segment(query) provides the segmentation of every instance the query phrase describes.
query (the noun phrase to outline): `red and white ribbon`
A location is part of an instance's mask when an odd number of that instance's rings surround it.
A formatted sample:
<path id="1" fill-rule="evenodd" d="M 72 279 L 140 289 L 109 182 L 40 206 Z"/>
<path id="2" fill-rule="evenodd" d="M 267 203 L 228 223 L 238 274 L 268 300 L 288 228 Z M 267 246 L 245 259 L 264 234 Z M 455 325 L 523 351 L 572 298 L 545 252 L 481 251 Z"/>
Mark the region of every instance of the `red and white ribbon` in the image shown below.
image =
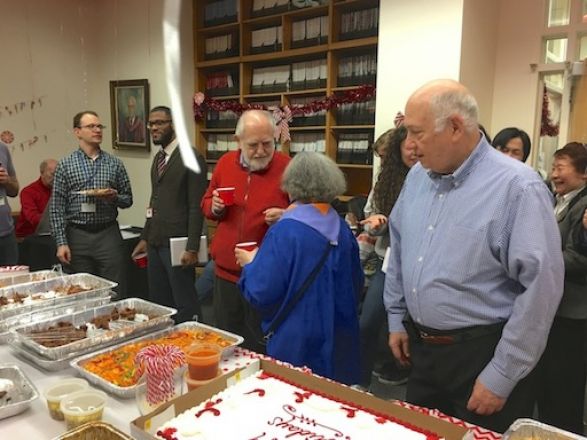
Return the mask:
<path id="1" fill-rule="evenodd" d="M 282 108 L 272 106 L 268 108 L 272 113 L 275 120 L 276 125 L 275 129 L 274 138 L 278 140 L 282 143 L 289 141 L 291 139 L 289 127 L 289 123 L 291 122 L 293 117 L 292 112 L 289 106 L 286 106 Z"/>

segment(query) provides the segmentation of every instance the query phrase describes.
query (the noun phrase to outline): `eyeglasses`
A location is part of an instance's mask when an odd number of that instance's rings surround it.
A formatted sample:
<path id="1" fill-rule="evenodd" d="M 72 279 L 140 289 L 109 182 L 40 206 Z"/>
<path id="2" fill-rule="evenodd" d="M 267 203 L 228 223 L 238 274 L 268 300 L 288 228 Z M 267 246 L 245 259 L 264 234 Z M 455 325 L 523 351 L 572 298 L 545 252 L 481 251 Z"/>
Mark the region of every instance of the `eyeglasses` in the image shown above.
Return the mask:
<path id="1" fill-rule="evenodd" d="M 107 127 L 105 125 L 99 124 L 90 124 L 83 126 L 79 126 L 80 129 L 87 128 L 91 130 L 92 131 L 99 130 L 103 130 Z"/>
<path id="2" fill-rule="evenodd" d="M 160 127 L 172 121 L 170 120 L 154 120 L 152 121 L 148 121 L 146 124 L 147 128 L 152 129 L 150 128 L 156 127 Z"/>

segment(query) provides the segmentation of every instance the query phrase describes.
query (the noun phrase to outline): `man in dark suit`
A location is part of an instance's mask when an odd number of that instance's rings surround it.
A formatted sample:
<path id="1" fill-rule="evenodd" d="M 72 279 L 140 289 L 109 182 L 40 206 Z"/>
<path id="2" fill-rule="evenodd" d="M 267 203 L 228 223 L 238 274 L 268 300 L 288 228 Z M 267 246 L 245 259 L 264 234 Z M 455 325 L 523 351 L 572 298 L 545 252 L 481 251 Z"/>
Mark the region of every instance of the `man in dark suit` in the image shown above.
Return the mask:
<path id="1" fill-rule="evenodd" d="M 150 111 L 147 126 L 151 134 L 153 144 L 162 146 L 154 158 L 151 169 L 151 180 L 152 190 L 144 229 L 139 242 L 132 253 L 133 258 L 147 251 L 148 262 L 149 298 L 156 303 L 177 308 L 178 312 L 174 319 L 178 323 L 190 320 L 201 313 L 194 285 L 195 269 L 204 217 L 199 204 L 207 186 L 206 175 L 206 164 L 201 155 L 195 153 L 200 166 L 201 172 L 197 174 L 187 169 L 182 162 L 175 133 L 170 108 L 159 105 Z M 172 266 L 170 243 L 171 237 L 187 237 L 187 242 L 180 258 L 180 266 Z"/>

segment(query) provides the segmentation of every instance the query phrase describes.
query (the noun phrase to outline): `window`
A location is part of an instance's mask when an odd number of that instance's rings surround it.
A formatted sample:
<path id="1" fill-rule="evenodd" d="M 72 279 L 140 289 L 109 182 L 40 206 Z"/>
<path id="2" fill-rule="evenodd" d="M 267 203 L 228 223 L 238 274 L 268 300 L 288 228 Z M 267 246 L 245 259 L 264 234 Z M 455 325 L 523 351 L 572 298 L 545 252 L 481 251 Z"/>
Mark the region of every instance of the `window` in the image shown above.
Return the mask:
<path id="1" fill-rule="evenodd" d="M 549 0 L 548 5 L 548 22 L 547 26 L 549 27 L 565 26 L 569 24 L 570 16 L 570 10 L 571 0 Z"/>
<path id="2" fill-rule="evenodd" d="M 567 48 L 567 38 L 555 38 L 553 39 L 547 39 L 546 41 L 545 56 L 544 63 L 548 64 L 553 63 L 561 63 L 566 60 Z"/>

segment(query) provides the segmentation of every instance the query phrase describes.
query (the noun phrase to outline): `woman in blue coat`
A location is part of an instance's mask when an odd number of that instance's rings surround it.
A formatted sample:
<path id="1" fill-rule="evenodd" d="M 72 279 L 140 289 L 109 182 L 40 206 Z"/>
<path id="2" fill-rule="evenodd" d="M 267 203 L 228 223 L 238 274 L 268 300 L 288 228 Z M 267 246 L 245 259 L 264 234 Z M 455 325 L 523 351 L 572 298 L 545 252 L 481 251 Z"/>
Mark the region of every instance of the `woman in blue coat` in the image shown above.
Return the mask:
<path id="1" fill-rule="evenodd" d="M 263 331 L 267 332 L 275 319 L 326 255 L 324 262 L 316 277 L 267 342 L 267 355 L 297 366 L 307 366 L 316 374 L 347 384 L 358 384 L 360 373 L 360 350 L 357 306 L 363 282 L 363 273 L 360 265 L 357 241 L 347 225 L 330 204 L 335 197 L 345 192 L 346 184 L 344 176 L 334 162 L 322 154 L 304 152 L 296 155 L 287 168 L 283 176 L 282 189 L 288 193 L 292 202 L 281 218 L 267 233 L 261 247 L 252 251 L 236 249 L 235 256 L 243 268 L 239 286 L 244 296 L 261 314 Z"/>

